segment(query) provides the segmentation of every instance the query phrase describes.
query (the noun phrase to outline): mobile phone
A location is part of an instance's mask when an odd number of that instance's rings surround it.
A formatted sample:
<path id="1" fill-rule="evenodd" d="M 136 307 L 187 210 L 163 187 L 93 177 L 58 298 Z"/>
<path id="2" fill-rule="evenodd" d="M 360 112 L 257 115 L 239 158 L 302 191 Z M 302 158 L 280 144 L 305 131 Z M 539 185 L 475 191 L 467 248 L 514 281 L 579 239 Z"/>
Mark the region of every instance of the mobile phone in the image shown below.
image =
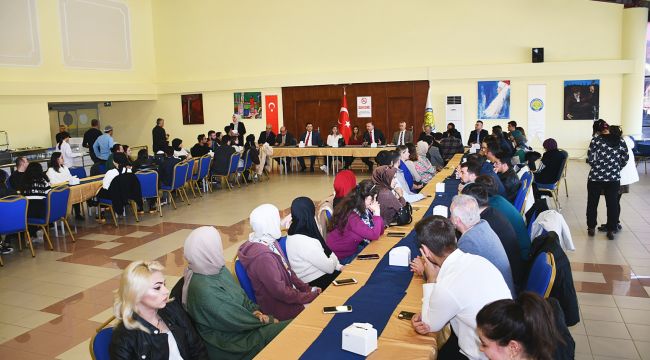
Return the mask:
<path id="1" fill-rule="evenodd" d="M 332 285 L 338 286 L 356 284 L 357 282 L 357 280 L 353 278 L 350 278 L 346 279 L 337 279 L 332 282 L 334 284 Z"/>
<path id="2" fill-rule="evenodd" d="M 398 318 L 402 320 L 411 320 L 415 313 L 406 311 L 402 311 L 398 314 Z"/>
<path id="3" fill-rule="evenodd" d="M 363 254 L 357 256 L 357 259 L 362 260 L 374 260 L 379 259 L 379 255 L 377 254 Z"/>
<path id="4" fill-rule="evenodd" d="M 400 238 L 405 236 L 407 234 L 403 232 L 390 232 L 390 230 L 387 234 L 387 236 L 392 237 L 400 237 Z"/>
<path id="5" fill-rule="evenodd" d="M 345 313 L 350 312 L 352 311 L 352 307 L 348 305 L 344 305 L 342 306 L 338 306 L 324 307 L 323 309 L 323 313 L 328 314 Z"/>

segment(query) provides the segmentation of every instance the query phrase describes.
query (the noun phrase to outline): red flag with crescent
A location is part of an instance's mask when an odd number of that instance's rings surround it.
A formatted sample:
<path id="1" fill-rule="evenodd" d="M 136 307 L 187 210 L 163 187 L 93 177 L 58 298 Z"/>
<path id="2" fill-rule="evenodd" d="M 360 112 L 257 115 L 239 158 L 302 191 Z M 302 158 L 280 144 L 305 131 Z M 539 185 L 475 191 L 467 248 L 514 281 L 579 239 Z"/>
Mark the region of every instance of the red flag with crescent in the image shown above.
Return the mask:
<path id="1" fill-rule="evenodd" d="M 347 105 L 346 95 L 345 88 L 342 100 L 342 104 L 340 110 L 338 125 L 339 129 L 339 132 L 342 136 L 346 144 L 347 144 L 352 133 Z"/>
<path id="2" fill-rule="evenodd" d="M 278 134 L 278 95 L 265 95 L 266 113 L 266 124 L 271 124 L 274 133 Z"/>

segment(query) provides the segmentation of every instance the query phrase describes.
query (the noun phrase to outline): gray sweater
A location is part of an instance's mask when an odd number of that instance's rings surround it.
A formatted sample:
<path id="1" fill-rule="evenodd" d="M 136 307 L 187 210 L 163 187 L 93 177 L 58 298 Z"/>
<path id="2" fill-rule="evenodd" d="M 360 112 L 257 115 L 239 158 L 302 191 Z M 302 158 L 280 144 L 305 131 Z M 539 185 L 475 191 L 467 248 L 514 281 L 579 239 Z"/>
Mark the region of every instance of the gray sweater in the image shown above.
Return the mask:
<path id="1" fill-rule="evenodd" d="M 458 240 L 458 248 L 465 252 L 483 257 L 492 263 L 501 273 L 513 296 L 516 296 L 515 288 L 508 258 L 501 242 L 496 234 L 485 220 L 479 220 L 481 221 L 465 232 Z"/>

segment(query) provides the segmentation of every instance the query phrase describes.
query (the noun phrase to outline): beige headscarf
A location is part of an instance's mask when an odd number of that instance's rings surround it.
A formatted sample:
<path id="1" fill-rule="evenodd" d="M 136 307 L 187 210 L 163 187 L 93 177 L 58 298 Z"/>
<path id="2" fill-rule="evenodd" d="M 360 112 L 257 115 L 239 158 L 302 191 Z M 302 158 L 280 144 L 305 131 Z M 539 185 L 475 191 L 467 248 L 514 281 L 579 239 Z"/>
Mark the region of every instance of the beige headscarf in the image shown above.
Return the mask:
<path id="1" fill-rule="evenodd" d="M 188 267 L 184 271 L 184 282 L 182 292 L 182 303 L 185 307 L 187 300 L 187 294 L 189 286 L 193 273 L 205 275 L 217 275 L 225 264 L 222 242 L 219 232 L 216 228 L 209 226 L 202 226 L 192 231 L 185 241 L 184 248 L 184 256 L 188 263 Z"/>
<path id="2" fill-rule="evenodd" d="M 423 157 L 422 156 L 426 157 L 429 147 L 428 143 L 427 143 L 424 141 L 418 141 L 416 145 L 416 151 L 419 157 Z"/>

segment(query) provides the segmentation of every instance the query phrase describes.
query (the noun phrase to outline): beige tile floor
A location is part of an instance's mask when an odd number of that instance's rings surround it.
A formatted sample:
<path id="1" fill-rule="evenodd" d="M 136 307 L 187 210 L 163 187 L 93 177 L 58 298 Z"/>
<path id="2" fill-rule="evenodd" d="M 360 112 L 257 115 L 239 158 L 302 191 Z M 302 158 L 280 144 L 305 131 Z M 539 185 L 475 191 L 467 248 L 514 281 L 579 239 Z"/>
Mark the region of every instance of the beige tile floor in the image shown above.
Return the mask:
<path id="1" fill-rule="evenodd" d="M 116 288 L 120 271 L 130 260 L 142 257 L 161 261 L 167 266 L 168 284 L 174 284 L 183 270 L 182 244 L 189 230 L 199 225 L 215 225 L 223 232 L 226 257 L 233 257 L 239 244 L 246 239 L 248 228 L 245 219 L 255 206 L 267 202 L 285 210 L 296 196 L 304 195 L 319 200 L 330 194 L 333 178 L 318 174 L 273 176 L 271 181 L 231 191 L 219 190 L 202 198 L 192 199 L 190 207 L 182 203 L 176 211 L 167 205 L 163 210 L 165 216 L 145 215 L 139 225 L 132 221 L 122 222 L 118 230 L 109 225 L 98 226 L 88 221 L 78 227 L 77 243 L 72 244 L 69 239 L 55 238 L 55 251 L 46 251 L 38 244 L 36 259 L 25 252 L 4 256 L 5 266 L 0 269 L 0 359 L 89 359 L 88 342 L 96 327 L 111 315 L 111 291 Z M 587 165 L 583 161 L 571 160 L 568 175 L 569 198 L 561 191 L 562 212 L 571 229 L 577 250 L 569 255 L 572 262 L 581 311 L 582 322 L 570 329 L 576 341 L 576 359 L 650 359 L 650 225 L 650 177 L 642 173 L 640 182 L 631 186 L 631 193 L 623 196 L 621 217 L 624 228 L 615 241 L 608 241 L 602 233 L 591 239 L 586 234 L 585 218 Z M 604 221 L 604 201 L 599 208 L 599 220 Z"/>

